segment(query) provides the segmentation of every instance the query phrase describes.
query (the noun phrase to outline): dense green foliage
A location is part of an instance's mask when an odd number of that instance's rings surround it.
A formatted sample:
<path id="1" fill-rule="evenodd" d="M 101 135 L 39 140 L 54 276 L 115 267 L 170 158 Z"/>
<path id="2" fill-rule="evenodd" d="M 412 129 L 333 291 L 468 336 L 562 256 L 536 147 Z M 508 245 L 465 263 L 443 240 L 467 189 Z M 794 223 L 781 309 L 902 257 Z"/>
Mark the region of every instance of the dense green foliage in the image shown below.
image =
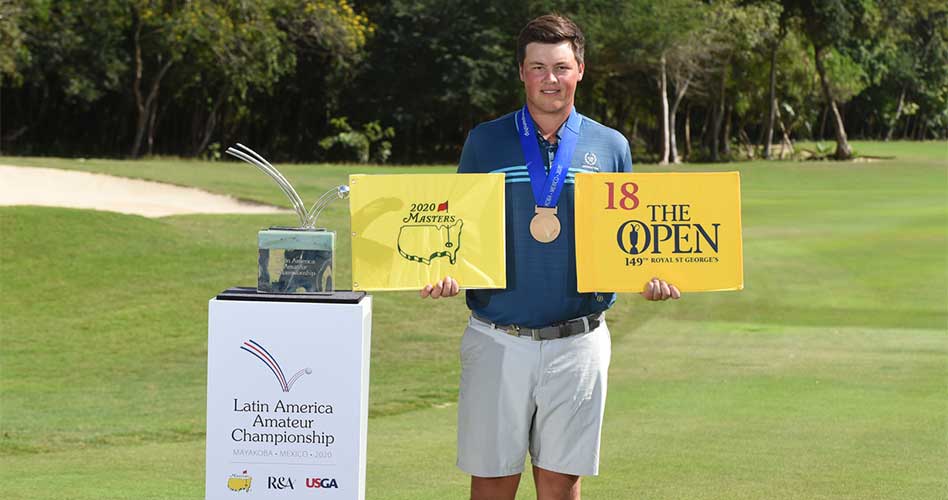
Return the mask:
<path id="1" fill-rule="evenodd" d="M 573 16 L 587 33 L 587 72 L 577 103 L 582 112 L 623 132 L 634 143 L 636 160 L 729 159 L 759 155 L 771 136 L 777 141 L 834 138 L 841 143 L 836 156 L 845 157 L 847 137 L 921 139 L 948 138 L 948 6 L 936 0 L 730 0 L 714 2 L 695 0 L 533 0 L 517 2 L 446 0 L 22 0 L 0 0 L 0 150 L 14 154 L 133 157 L 150 154 L 215 157 L 222 148 L 240 140 L 276 159 L 297 161 L 362 160 L 427 163 L 456 161 L 467 131 L 480 121 L 497 117 L 520 105 L 521 93 L 514 54 L 517 31 L 532 17 L 554 10 Z"/>
<path id="2" fill-rule="evenodd" d="M 946 486 L 945 383 L 948 219 L 943 143 L 853 143 L 856 152 L 899 159 L 860 163 L 747 162 L 736 165 L 643 166 L 642 170 L 705 171 L 738 168 L 742 173 L 745 270 L 744 291 L 688 294 L 678 302 L 652 303 L 624 293 L 609 314 L 613 345 L 600 477 L 584 479 L 586 497 L 609 499 L 943 499 Z M 202 499 L 206 380 L 207 299 L 226 287 L 255 282 L 255 233 L 260 227 L 279 222 L 270 215 L 191 215 L 151 219 L 105 212 L 35 207 L 1 207 L 0 212 L 0 426 L 0 476 L 4 499 Z M 458 345 L 467 310 L 461 298 L 431 302 L 406 292 L 374 294 L 367 498 L 419 500 L 465 497 L 468 478 L 454 467 Z M 285 204 L 283 193 L 250 166 L 192 161 L 127 161 L 0 157 L 0 162 L 77 169 L 173 182 L 260 201 Z M 305 198 L 343 181 L 348 172 L 407 172 L 403 167 L 280 165 Z M 346 206 L 333 204 L 324 216 L 339 232 L 340 285 L 350 282 Z M 529 477 L 519 498 L 533 498 Z M 447 173 L 451 166 L 423 168 Z"/>

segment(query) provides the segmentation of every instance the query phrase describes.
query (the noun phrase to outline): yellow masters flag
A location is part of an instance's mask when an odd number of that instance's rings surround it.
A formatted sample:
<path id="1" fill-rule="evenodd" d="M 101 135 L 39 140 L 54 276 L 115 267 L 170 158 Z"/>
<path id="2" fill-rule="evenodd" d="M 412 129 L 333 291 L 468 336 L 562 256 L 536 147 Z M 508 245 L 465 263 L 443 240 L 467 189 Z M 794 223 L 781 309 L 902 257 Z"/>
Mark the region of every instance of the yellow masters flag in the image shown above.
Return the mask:
<path id="1" fill-rule="evenodd" d="M 739 172 L 708 173 L 580 174 L 575 176 L 575 225 L 578 292 L 611 291 L 641 292 L 647 281 L 655 276 L 675 285 L 682 291 L 738 290 L 743 288 L 743 270 Z"/>
<path id="2" fill-rule="evenodd" d="M 351 175 L 349 183 L 352 238 L 352 264 L 353 290 L 418 290 L 447 276 L 455 278 L 463 288 L 506 288 L 505 247 L 505 195 L 503 174 L 408 174 L 404 175 Z"/>

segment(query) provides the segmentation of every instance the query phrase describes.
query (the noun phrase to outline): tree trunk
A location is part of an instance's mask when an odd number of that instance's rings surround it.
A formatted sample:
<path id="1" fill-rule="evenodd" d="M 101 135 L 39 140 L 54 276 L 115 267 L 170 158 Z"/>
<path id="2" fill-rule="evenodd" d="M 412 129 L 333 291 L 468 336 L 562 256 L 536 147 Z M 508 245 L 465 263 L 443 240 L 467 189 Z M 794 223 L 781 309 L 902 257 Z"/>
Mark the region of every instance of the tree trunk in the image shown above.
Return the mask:
<path id="1" fill-rule="evenodd" d="M 714 108 L 706 109 L 703 117 L 701 131 L 699 135 L 699 141 L 701 145 L 710 148 L 711 141 L 708 136 L 708 130 L 710 125 L 713 120 Z M 709 118 L 709 112 L 711 115 Z"/>
<path id="2" fill-rule="evenodd" d="M 665 53 L 661 53 L 660 62 L 659 89 L 660 93 L 661 117 L 660 121 L 661 133 L 661 144 L 659 150 L 659 164 L 663 165 L 667 165 L 669 160 L 669 108 L 667 92 L 667 78 L 666 57 Z"/>
<path id="3" fill-rule="evenodd" d="M 822 59 L 822 47 L 814 44 L 815 63 L 819 74 L 821 86 L 825 99 L 832 113 L 832 119 L 837 145 L 835 155 L 836 160 L 844 160 L 852 158 L 852 150 L 848 142 L 842 117 L 835 101 L 831 94 Z"/>
<path id="4" fill-rule="evenodd" d="M 767 123 L 765 129 L 765 138 L 763 154 L 763 159 L 770 159 L 773 135 L 774 125 L 776 118 L 776 97 L 775 93 L 776 81 L 776 66 L 777 54 L 779 46 L 779 41 L 772 45 L 771 49 L 770 60 L 769 97 L 769 111 Z"/>
<path id="5" fill-rule="evenodd" d="M 136 133 L 129 156 L 136 157 L 140 156 L 142 142 L 149 126 L 155 124 L 153 115 L 156 111 L 156 101 L 161 81 L 173 63 L 173 58 L 169 58 L 162 66 L 153 81 L 147 97 L 143 97 L 141 89 L 143 70 L 143 64 L 140 39 L 141 25 L 136 12 L 134 19 L 135 29 L 133 35 L 135 71 L 132 88 L 137 113 L 136 120 Z"/>
<path id="6" fill-rule="evenodd" d="M 727 69 L 729 61 L 725 61 L 720 80 L 719 95 L 719 100 L 714 112 L 713 126 L 711 132 L 711 159 L 715 162 L 720 161 L 719 140 L 721 133 L 721 127 L 724 116 L 726 95 L 725 94 L 727 75 Z"/>
<path id="7" fill-rule="evenodd" d="M 923 140 L 927 126 L 927 120 L 925 115 L 919 115 L 918 124 L 916 128 L 916 132 L 914 135 L 914 139 L 919 141 Z"/>
<path id="8" fill-rule="evenodd" d="M 631 133 L 631 142 L 635 143 L 637 141 L 638 137 L 638 128 L 639 118 L 637 115 L 633 117 L 633 121 Z"/>
<path id="9" fill-rule="evenodd" d="M 142 75 L 142 61 L 140 39 L 141 24 L 136 13 L 133 17 L 133 21 L 135 25 L 135 29 L 133 33 L 135 71 L 132 89 L 137 113 L 135 129 L 136 133 L 130 153 L 133 158 L 138 156 L 147 120 L 143 99 L 140 91 Z"/>
<path id="10" fill-rule="evenodd" d="M 203 131 L 196 147 L 193 152 L 194 157 L 200 155 L 207 147 L 218 122 L 218 116 L 219 110 L 222 104 L 227 91 L 226 89 L 221 89 L 204 125 Z"/>
<path id="11" fill-rule="evenodd" d="M 755 159 L 755 148 L 742 124 L 739 130 L 738 134 L 739 140 L 743 143 L 748 159 Z"/>
<path id="12" fill-rule="evenodd" d="M 730 146 L 731 140 L 732 116 L 733 106 L 727 103 L 724 124 L 724 129 L 721 148 L 722 153 L 728 157 L 731 153 Z"/>
<path id="13" fill-rule="evenodd" d="M 781 149 L 779 156 L 780 160 L 784 158 L 785 150 L 789 149 L 789 154 L 792 155 L 793 153 L 793 146 L 788 133 L 787 129 L 784 124 L 778 107 L 777 106 L 776 111 L 777 124 L 778 124 L 782 134 Z"/>
<path id="14" fill-rule="evenodd" d="M 687 78 L 676 87 L 673 101 L 669 113 L 669 139 L 670 161 L 676 164 L 681 163 L 681 159 L 677 151 L 677 139 L 676 120 L 677 110 L 687 90 L 690 83 L 690 78 Z"/>
<path id="15" fill-rule="evenodd" d="M 152 109 L 149 114 L 150 114 L 147 131 L 147 155 L 152 156 L 154 152 L 154 138 L 156 126 L 156 122 L 158 118 L 159 113 L 157 110 L 157 94 L 155 99 L 152 103 Z"/>
<path id="16" fill-rule="evenodd" d="M 691 104 L 690 100 L 686 107 L 685 113 L 684 134 L 684 139 L 685 143 L 684 148 L 684 160 L 689 161 L 691 157 L 691 143 L 690 122 L 691 124 L 690 115 Z"/>

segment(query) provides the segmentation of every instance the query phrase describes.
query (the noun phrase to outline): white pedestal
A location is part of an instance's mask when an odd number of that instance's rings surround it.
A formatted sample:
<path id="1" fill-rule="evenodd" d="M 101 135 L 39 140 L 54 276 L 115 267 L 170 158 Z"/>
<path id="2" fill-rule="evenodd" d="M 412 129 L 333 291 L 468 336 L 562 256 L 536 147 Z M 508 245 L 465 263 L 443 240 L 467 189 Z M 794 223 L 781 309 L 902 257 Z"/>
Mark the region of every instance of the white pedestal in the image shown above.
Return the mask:
<path id="1" fill-rule="evenodd" d="M 311 498 L 361 500 L 365 498 L 366 447 L 371 316 L 371 297 L 341 292 L 329 297 L 302 297 L 258 296 L 251 293 L 229 295 L 229 290 L 209 302 L 206 474 L 206 496 L 207 500 L 240 498 L 279 499 Z"/>

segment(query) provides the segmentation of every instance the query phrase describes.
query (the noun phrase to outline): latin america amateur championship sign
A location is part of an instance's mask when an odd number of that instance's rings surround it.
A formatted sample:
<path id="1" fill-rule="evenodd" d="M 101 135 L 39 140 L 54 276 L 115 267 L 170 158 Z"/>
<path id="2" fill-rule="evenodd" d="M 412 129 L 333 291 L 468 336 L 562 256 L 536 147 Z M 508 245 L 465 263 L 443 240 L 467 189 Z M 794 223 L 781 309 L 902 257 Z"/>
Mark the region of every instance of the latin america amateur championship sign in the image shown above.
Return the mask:
<path id="1" fill-rule="evenodd" d="M 361 500 L 365 498 L 371 298 L 366 296 L 357 304 L 338 304 L 229 300 L 212 299 L 209 305 L 206 461 L 206 500 L 319 498 L 330 500 Z"/>
<path id="2" fill-rule="evenodd" d="M 743 288 L 743 269 L 740 200 L 740 178 L 738 172 L 708 173 L 580 174 L 575 177 L 577 286 L 579 292 L 609 291 L 640 292 L 648 280 L 657 277 L 675 285 L 682 291 L 739 290 Z"/>
<path id="3" fill-rule="evenodd" d="M 418 290 L 447 276 L 454 278 L 465 288 L 506 288 L 504 174 L 403 174 L 399 175 L 351 175 L 349 184 L 352 239 L 352 290 Z"/>

